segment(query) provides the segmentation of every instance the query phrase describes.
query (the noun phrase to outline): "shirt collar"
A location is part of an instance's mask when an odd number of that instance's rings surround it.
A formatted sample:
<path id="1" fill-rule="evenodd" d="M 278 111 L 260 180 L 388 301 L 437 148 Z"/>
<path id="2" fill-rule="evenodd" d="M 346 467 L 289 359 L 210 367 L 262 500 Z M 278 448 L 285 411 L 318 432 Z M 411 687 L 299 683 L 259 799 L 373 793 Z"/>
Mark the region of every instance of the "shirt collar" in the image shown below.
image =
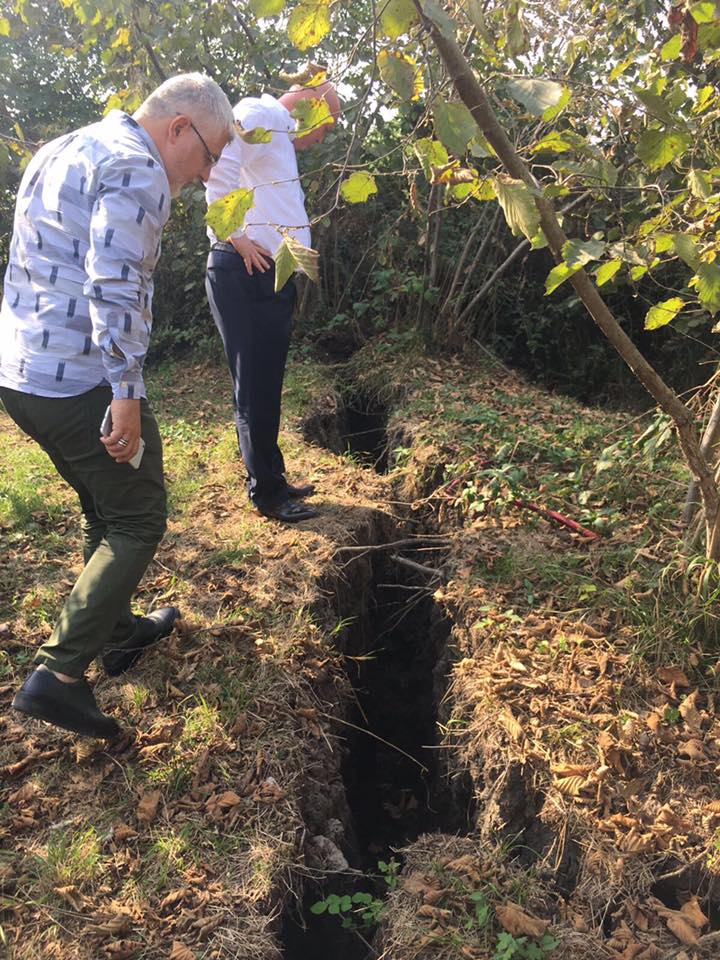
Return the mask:
<path id="1" fill-rule="evenodd" d="M 154 141 L 148 132 L 132 117 L 119 109 L 114 109 L 108 113 L 106 118 L 131 128 L 136 135 L 141 139 L 146 146 L 153 157 L 161 166 L 164 170 L 164 165 L 160 154 Z"/>

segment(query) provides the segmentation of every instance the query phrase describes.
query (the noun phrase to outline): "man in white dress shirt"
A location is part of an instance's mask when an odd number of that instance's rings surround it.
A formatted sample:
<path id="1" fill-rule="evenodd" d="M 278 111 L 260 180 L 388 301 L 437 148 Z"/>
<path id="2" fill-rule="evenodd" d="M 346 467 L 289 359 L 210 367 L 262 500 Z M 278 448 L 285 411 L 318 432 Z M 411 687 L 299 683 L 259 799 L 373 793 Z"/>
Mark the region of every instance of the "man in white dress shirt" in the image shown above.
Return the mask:
<path id="1" fill-rule="evenodd" d="M 287 233 L 309 248 L 311 244 L 310 228 L 299 178 L 296 152 L 323 141 L 328 124 L 318 126 L 302 137 L 295 137 L 295 122 L 290 112 L 300 99 L 324 98 L 333 116 L 339 115 L 340 104 L 333 86 L 327 82 L 309 88 L 294 87 L 278 99 L 266 94 L 242 99 L 232 111 L 242 130 L 224 150 L 207 183 L 208 204 L 241 187 L 254 189 L 254 205 L 248 212 L 244 226 L 223 243 L 214 236 L 207 267 L 206 287 L 213 316 L 222 337 L 233 383 L 233 394 L 239 447 L 248 475 L 248 492 L 252 503 L 262 514 L 291 524 L 317 515 L 300 499 L 313 493 L 312 485 L 294 486 L 286 481 L 284 460 L 278 444 L 282 387 L 296 297 L 294 281 L 290 279 L 278 293 L 274 292 L 275 270 L 273 259 Z M 272 132 L 270 142 L 248 143 L 247 133 L 258 128 Z"/>

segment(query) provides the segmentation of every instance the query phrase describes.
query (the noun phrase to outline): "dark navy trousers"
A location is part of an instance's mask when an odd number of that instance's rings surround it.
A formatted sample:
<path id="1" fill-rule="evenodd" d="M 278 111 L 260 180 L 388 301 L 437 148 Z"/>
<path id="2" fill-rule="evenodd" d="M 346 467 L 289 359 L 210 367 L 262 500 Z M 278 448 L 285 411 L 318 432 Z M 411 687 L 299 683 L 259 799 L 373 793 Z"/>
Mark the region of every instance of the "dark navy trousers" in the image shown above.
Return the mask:
<path id="1" fill-rule="evenodd" d="M 262 274 L 256 270 L 248 274 L 243 259 L 230 244 L 214 244 L 209 255 L 206 278 L 206 289 L 212 313 L 223 341 L 233 385 L 233 394 L 239 447 L 248 475 L 248 491 L 251 501 L 260 508 L 273 507 L 287 498 L 284 460 L 278 444 L 283 381 L 292 328 L 292 317 L 296 296 L 295 284 L 291 278 L 277 294 L 274 290 L 275 265 Z"/>

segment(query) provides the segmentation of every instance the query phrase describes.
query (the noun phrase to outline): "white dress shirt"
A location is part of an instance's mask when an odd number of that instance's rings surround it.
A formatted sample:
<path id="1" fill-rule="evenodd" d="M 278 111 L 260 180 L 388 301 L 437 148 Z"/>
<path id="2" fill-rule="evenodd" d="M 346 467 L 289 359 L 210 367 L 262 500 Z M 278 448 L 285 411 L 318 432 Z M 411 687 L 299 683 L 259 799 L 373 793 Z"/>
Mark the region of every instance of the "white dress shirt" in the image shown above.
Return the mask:
<path id="1" fill-rule="evenodd" d="M 205 186 L 208 204 L 241 187 L 254 189 L 254 205 L 246 216 L 244 228 L 236 231 L 232 236 L 239 237 L 244 233 L 267 248 L 273 257 L 282 242 L 284 233 L 290 234 L 306 247 L 311 245 L 309 222 L 305 209 L 303 192 L 300 183 L 296 156 L 292 141 L 296 122 L 285 107 L 276 98 L 264 93 L 260 98 L 243 98 L 233 110 L 236 119 L 245 131 L 261 127 L 273 132 L 269 143 L 249 144 L 237 136 L 225 147 Z M 213 232 L 208 230 L 211 241 L 217 240 Z"/>

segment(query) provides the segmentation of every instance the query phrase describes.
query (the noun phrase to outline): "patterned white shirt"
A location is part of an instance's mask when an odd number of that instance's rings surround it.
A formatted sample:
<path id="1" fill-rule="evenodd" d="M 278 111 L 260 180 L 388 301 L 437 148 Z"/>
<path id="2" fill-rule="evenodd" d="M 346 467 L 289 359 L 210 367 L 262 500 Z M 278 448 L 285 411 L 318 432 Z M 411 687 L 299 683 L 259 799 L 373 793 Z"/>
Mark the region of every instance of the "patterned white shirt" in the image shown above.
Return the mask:
<path id="1" fill-rule="evenodd" d="M 247 212 L 244 227 L 232 235 L 239 238 L 244 233 L 267 248 L 273 256 L 284 239 L 280 230 L 285 231 L 309 248 L 311 241 L 309 222 L 305 208 L 295 149 L 292 143 L 296 122 L 285 107 L 276 98 L 264 93 L 260 98 L 243 98 L 232 111 L 243 130 L 249 131 L 259 127 L 272 131 L 272 138 L 268 143 L 248 144 L 236 135 L 223 151 L 206 184 L 206 195 L 208 204 L 241 187 L 254 189 L 254 206 Z M 208 230 L 210 240 L 217 240 L 212 230 Z"/>
<path id="2" fill-rule="evenodd" d="M 148 133 L 129 116 L 116 109 L 101 121 L 46 143 L 31 160 L 20 183 L 0 314 L 0 385 L 32 395 L 65 397 L 79 395 L 103 383 L 110 383 L 114 398 L 140 398 L 146 396 L 142 373 L 152 322 L 153 271 L 160 253 L 161 233 L 170 213 L 170 186 L 157 148 Z"/>

